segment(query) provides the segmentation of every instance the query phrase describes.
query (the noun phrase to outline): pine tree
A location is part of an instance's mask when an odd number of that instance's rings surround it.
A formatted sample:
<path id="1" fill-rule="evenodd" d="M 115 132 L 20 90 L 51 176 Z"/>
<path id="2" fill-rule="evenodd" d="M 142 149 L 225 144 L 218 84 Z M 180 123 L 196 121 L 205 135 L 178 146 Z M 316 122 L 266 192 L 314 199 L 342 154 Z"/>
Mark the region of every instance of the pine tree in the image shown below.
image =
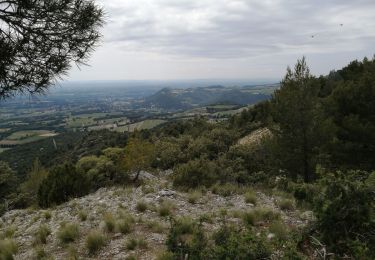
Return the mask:
<path id="1" fill-rule="evenodd" d="M 323 135 L 324 130 L 322 117 L 320 112 L 318 96 L 319 94 L 319 83 L 317 79 L 311 75 L 304 57 L 295 64 L 294 72 L 288 67 L 287 73 L 281 84 L 280 89 L 275 92 L 272 98 L 272 114 L 275 124 L 271 129 L 274 136 L 276 158 L 279 159 L 281 168 L 294 178 L 298 176 L 303 176 L 304 181 L 309 182 L 315 179 L 315 168 L 320 144 L 324 140 L 323 136 L 327 137 L 327 134 Z"/>

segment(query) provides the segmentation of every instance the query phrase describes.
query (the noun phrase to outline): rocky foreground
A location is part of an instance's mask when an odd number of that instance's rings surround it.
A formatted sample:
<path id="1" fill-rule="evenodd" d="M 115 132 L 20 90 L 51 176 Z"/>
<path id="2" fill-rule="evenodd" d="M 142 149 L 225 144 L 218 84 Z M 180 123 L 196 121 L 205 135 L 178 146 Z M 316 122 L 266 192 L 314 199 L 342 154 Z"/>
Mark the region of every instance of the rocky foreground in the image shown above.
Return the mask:
<path id="1" fill-rule="evenodd" d="M 170 225 L 170 216 L 177 217 L 188 216 L 194 219 L 205 218 L 204 229 L 212 232 L 218 228 L 222 219 L 243 226 L 241 212 L 247 212 L 258 208 L 269 209 L 280 214 L 282 222 L 291 228 L 301 228 L 313 217 L 310 211 L 305 212 L 293 209 L 283 210 L 279 207 L 280 196 L 268 195 L 260 191 L 256 191 L 256 204 L 246 203 L 244 195 L 233 194 L 225 197 L 213 193 L 209 191 L 200 196 L 193 196 L 189 193 L 178 192 L 172 189 L 165 176 L 155 176 L 148 173 L 143 173 L 144 184 L 138 187 L 121 187 L 101 188 L 96 192 L 81 198 L 74 199 L 57 207 L 46 210 L 35 210 L 29 209 L 8 211 L 0 220 L 0 233 L 8 233 L 19 247 L 15 259 L 35 259 L 39 255 L 44 254 L 52 259 L 74 259 L 77 255 L 86 259 L 154 259 L 165 249 L 165 243 Z M 86 244 L 87 233 L 95 229 L 106 235 L 106 244 L 95 255 L 89 254 Z M 129 232 L 121 232 L 115 228 L 110 232 L 104 217 L 110 215 L 115 220 L 124 214 L 133 218 L 134 221 Z M 79 227 L 79 235 L 74 242 L 65 244 L 60 241 L 57 234 L 60 226 L 68 223 L 76 223 Z M 35 246 L 35 235 L 42 224 L 47 226 L 51 232 L 42 246 Z M 132 248 L 126 245 L 131 238 L 141 239 L 143 246 Z M 165 213 L 160 210 L 163 206 L 168 205 Z M 268 233 L 268 239 L 272 239 L 274 234 Z"/>

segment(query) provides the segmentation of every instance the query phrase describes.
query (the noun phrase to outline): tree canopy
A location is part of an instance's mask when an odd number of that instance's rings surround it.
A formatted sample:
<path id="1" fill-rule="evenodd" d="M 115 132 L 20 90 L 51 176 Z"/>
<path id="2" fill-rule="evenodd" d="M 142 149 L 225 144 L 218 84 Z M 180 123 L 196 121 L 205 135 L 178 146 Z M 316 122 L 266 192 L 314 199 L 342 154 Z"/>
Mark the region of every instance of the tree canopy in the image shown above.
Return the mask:
<path id="1" fill-rule="evenodd" d="M 68 71 L 72 62 L 81 64 L 85 62 L 101 36 L 99 30 L 103 22 L 103 10 L 90 0 L 53 0 L 49 1 L 39 0 L 0 0 L 0 100 L 13 96 L 18 93 L 42 93 L 50 86 L 55 83 L 57 79 Z"/>

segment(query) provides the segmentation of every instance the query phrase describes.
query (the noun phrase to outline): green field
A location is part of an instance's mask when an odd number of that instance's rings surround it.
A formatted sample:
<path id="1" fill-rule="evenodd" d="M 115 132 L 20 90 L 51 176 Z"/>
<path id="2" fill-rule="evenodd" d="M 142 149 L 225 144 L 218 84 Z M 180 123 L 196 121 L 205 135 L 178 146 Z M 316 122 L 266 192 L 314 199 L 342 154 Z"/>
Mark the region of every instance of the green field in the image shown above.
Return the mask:
<path id="1" fill-rule="evenodd" d="M 115 116 L 119 114 L 117 113 L 93 113 L 91 114 L 83 114 L 75 116 L 70 116 L 70 117 L 66 119 L 66 127 L 69 128 L 76 128 L 83 127 L 92 126 L 103 124 L 108 124 L 113 123 L 117 121 L 123 121 L 127 119 L 126 117 L 108 118 L 100 120 L 97 119 L 108 116 Z M 100 121 L 100 124 L 99 123 L 98 121 Z"/>
<path id="2" fill-rule="evenodd" d="M 8 143 L 17 144 L 23 144 L 32 142 L 36 141 L 53 136 L 57 135 L 56 133 L 51 131 L 45 130 L 29 130 L 25 131 L 20 131 L 12 133 L 12 134 L 3 140 L 0 141 L 0 144 L 10 144 Z"/>
<path id="3" fill-rule="evenodd" d="M 138 130 L 146 129 L 150 129 L 155 127 L 161 124 L 166 122 L 165 120 L 155 119 L 149 119 L 151 120 L 146 120 L 128 125 L 119 127 L 114 130 L 118 132 L 123 132 L 128 131 L 132 132 L 137 129 Z"/>

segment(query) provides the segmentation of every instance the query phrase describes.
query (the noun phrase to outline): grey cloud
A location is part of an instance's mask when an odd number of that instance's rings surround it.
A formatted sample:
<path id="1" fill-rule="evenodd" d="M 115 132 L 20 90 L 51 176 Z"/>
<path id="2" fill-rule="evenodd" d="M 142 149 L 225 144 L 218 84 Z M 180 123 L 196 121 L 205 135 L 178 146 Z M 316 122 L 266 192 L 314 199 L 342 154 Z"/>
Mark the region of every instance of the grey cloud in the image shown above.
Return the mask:
<path id="1" fill-rule="evenodd" d="M 375 20 L 372 15 L 375 11 L 375 0 L 360 0 L 356 1 L 342 0 L 264 0 L 260 1 L 244 0 L 182 0 L 178 1 L 166 0 L 131 0 L 125 1 L 117 0 L 102 0 L 110 19 L 104 33 L 106 37 L 106 41 L 115 43 L 125 50 L 138 51 L 147 51 L 176 56 L 208 58 L 239 58 L 286 53 L 294 53 L 303 51 L 305 53 L 341 51 L 350 50 L 361 47 L 364 40 L 375 43 Z"/>

